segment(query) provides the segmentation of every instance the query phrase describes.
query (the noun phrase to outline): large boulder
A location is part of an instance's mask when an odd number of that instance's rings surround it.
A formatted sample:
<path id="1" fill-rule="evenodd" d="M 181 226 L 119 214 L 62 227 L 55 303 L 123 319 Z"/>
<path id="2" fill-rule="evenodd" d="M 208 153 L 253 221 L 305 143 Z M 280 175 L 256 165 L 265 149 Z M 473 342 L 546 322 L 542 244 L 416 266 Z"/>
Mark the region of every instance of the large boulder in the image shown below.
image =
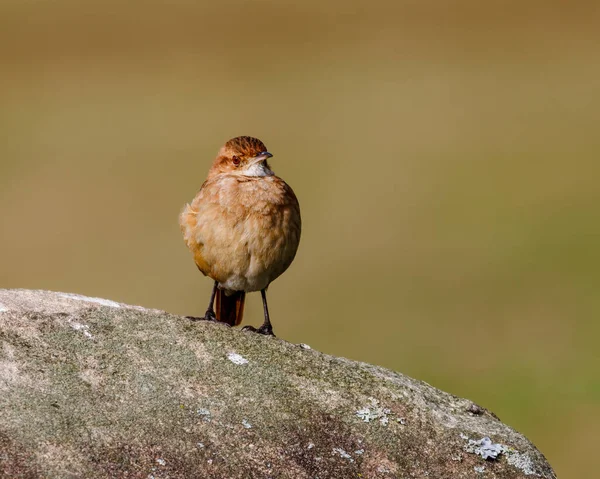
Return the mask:
<path id="1" fill-rule="evenodd" d="M 295 478 L 523 478 L 527 477 L 556 478 L 553 470 L 533 444 L 482 407 L 421 382 L 383 368 L 323 354 L 308 347 L 215 324 L 196 322 L 163 312 L 70 294 L 20 290 L 0 290 L 0 476 L 11 478 Z"/>

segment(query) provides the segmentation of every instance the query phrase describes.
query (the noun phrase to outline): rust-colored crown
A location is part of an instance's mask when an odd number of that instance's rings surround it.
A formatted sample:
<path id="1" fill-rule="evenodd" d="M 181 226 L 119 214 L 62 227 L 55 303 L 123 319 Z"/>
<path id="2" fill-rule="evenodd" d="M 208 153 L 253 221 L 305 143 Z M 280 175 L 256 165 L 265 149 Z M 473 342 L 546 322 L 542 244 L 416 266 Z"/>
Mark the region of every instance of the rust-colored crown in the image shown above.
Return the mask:
<path id="1" fill-rule="evenodd" d="M 251 157 L 255 156 L 259 153 L 267 151 L 267 149 L 263 142 L 256 138 L 248 136 L 240 136 L 230 140 L 225 144 L 225 148 L 228 149 L 234 150 L 244 155 Z"/>

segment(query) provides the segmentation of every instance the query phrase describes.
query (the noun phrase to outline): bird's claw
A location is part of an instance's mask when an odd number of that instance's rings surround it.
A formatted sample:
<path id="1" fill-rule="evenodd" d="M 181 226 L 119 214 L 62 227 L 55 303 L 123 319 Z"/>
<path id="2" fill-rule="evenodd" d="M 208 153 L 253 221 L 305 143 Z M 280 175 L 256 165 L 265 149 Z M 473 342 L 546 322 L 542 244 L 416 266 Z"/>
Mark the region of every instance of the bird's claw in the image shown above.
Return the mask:
<path id="1" fill-rule="evenodd" d="M 204 317 L 200 317 L 186 316 L 186 318 L 192 321 L 205 321 L 216 322 L 217 320 L 215 313 L 213 311 L 207 310 Z"/>
<path id="2" fill-rule="evenodd" d="M 244 331 L 250 331 L 259 334 L 267 336 L 271 336 L 275 337 L 273 330 L 271 326 L 264 326 L 264 325 L 259 328 L 258 329 L 252 326 L 246 326 L 241 330 Z"/>

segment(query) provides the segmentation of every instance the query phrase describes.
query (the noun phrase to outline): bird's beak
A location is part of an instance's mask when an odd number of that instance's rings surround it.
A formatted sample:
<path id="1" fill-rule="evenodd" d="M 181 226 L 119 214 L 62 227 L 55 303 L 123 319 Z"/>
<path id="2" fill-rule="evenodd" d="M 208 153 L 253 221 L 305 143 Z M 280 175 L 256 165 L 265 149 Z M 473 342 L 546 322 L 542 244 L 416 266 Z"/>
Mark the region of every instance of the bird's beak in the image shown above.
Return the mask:
<path id="1" fill-rule="evenodd" d="M 273 156 L 270 152 L 266 151 L 263 151 L 253 158 L 252 163 L 253 164 L 264 161 L 272 157 Z"/>

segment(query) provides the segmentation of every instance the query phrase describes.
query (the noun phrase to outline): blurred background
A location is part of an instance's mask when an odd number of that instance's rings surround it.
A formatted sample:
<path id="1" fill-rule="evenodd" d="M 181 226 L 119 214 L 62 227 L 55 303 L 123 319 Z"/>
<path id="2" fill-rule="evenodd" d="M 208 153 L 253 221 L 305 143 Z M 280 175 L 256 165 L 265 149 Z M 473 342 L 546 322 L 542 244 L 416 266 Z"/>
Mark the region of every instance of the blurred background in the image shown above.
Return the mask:
<path id="1" fill-rule="evenodd" d="M 270 304 L 276 335 L 292 342 L 304 342 L 319 350 L 389 367 L 481 404 L 530 438 L 546 455 L 560 477 L 592 477 L 600 427 L 600 217 L 599 212 L 600 10 L 597 2 L 388 0 L 222 1 L 0 0 L 0 287 L 69 291 L 186 314 L 203 314 L 212 283 L 197 271 L 177 229 L 179 209 L 196 194 L 219 147 L 232 136 L 257 135 L 275 155 L 270 165 L 296 190 L 302 208 L 304 233 L 296 262 L 270 289 Z M 251 295 L 245 320 L 257 326 L 262 322 L 260 295 Z"/>

